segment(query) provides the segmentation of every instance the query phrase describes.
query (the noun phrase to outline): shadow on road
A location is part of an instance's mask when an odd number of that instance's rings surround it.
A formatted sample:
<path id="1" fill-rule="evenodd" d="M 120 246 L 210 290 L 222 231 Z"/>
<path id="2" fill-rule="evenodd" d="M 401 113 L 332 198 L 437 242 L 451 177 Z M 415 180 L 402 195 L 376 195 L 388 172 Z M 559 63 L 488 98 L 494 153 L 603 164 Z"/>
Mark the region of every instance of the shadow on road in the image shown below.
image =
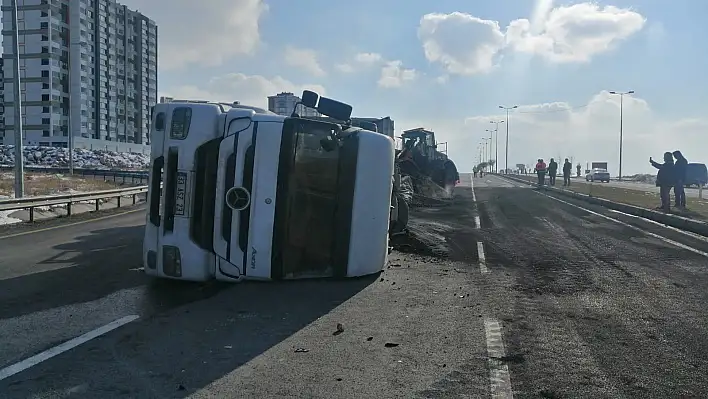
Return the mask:
<path id="1" fill-rule="evenodd" d="M 120 290 L 127 289 L 146 284 L 151 280 L 140 270 L 142 262 L 142 243 L 144 230 L 142 226 L 133 226 L 98 230 L 93 231 L 72 241 L 53 247 L 57 254 L 40 262 L 36 266 L 45 271 L 0 281 L 0 319 L 15 317 L 62 306 L 93 301 Z M 174 306 L 212 295 L 217 291 L 214 286 L 205 287 L 197 284 L 185 284 L 178 289 L 174 289 L 178 284 L 156 284 L 148 291 L 155 301 L 150 307 Z"/>
<path id="2" fill-rule="evenodd" d="M 6 386 L 0 386 L 11 397 L 25 397 L 42 392 L 73 392 L 69 397 L 163 397 L 182 398 L 190 395 L 238 369 L 249 362 L 257 362 L 260 355 L 294 335 L 348 300 L 377 280 L 379 275 L 343 280 L 308 280 L 266 283 L 250 282 L 229 285 L 227 289 L 208 299 L 159 313 L 131 324 L 72 351 L 58 360 L 44 363 L 16 380 L 8 380 Z M 152 290 L 162 298 L 171 294 L 181 296 L 180 285 L 165 281 L 156 283 Z M 315 349 L 294 338 L 285 351 L 306 356 Z M 336 320 L 318 339 L 318 345 L 328 345 L 337 333 Z M 62 374 L 62 378 L 39 383 L 37 376 Z M 257 364 L 251 367 L 283 367 L 275 364 Z M 312 337 L 302 339 L 312 344 Z"/>

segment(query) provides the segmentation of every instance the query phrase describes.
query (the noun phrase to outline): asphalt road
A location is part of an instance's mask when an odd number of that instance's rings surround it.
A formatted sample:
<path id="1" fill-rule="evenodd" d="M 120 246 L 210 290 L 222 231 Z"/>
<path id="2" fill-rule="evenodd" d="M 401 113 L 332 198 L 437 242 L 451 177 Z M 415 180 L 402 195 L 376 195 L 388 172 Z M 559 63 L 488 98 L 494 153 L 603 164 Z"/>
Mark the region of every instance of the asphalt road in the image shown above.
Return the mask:
<path id="1" fill-rule="evenodd" d="M 246 283 L 235 285 L 154 283 L 139 273 L 143 212 L 0 239 L 0 369 L 122 317 L 136 315 L 139 319 L 0 381 L 0 398 L 332 398 L 488 398 L 490 387 L 518 398 L 639 398 L 708 397 L 708 242 L 627 216 L 579 203 L 560 202 L 524 185 L 488 176 L 474 180 L 474 190 L 460 186 L 454 206 L 416 211 L 412 229 L 427 246 L 417 242 L 397 241 L 390 267 L 380 276 L 342 281 L 307 281 L 280 283 Z"/>

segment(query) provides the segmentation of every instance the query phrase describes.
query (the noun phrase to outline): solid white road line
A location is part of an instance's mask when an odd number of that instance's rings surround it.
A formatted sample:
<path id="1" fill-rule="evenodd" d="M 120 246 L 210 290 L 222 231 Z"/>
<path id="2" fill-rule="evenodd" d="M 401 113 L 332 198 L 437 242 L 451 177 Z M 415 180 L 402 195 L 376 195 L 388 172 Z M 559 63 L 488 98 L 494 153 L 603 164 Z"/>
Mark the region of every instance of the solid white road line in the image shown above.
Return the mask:
<path id="1" fill-rule="evenodd" d="M 611 209 L 607 209 L 611 213 L 615 213 L 641 220 L 644 222 L 650 223 L 681 234 L 701 241 L 708 242 L 708 238 L 688 231 L 686 231 L 670 226 L 648 219 L 638 216 L 615 210 Z"/>
<path id="2" fill-rule="evenodd" d="M 485 318 L 484 322 L 487 350 L 488 351 L 491 388 L 491 397 L 495 399 L 512 399 L 513 396 L 508 366 L 500 360 L 505 356 L 505 350 L 503 342 L 501 322 L 493 319 Z"/>
<path id="3" fill-rule="evenodd" d="M 704 252 L 681 243 L 651 232 L 645 230 L 627 223 L 602 214 L 571 203 L 554 197 L 537 191 L 533 191 L 539 194 L 547 197 L 551 199 L 579 209 L 591 214 L 616 223 L 647 235 L 665 242 L 667 243 L 705 257 L 708 257 L 708 253 Z"/>
<path id="4" fill-rule="evenodd" d="M 49 349 L 36 355 L 0 370 L 0 381 L 26 370 L 40 363 L 50 359 L 60 354 L 70 350 L 93 339 L 112 331 L 139 318 L 137 315 L 132 315 L 121 318 L 101 327 Z"/>
<path id="5" fill-rule="evenodd" d="M 471 174 L 470 177 L 470 181 L 472 196 L 473 202 L 476 207 L 477 198 L 476 200 L 476 195 L 474 189 L 474 185 L 473 183 L 474 179 Z M 475 228 L 480 229 L 481 229 L 481 221 L 479 215 L 474 215 Z"/>
<path id="6" fill-rule="evenodd" d="M 474 189 L 474 179 L 473 175 L 470 175 L 470 184 L 472 195 L 473 203 L 476 203 L 476 195 Z"/>
<path id="7" fill-rule="evenodd" d="M 482 242 L 477 242 L 478 257 L 479 261 L 480 270 L 482 274 L 486 274 L 489 273 L 489 269 L 487 268 L 486 261 L 483 244 Z"/>

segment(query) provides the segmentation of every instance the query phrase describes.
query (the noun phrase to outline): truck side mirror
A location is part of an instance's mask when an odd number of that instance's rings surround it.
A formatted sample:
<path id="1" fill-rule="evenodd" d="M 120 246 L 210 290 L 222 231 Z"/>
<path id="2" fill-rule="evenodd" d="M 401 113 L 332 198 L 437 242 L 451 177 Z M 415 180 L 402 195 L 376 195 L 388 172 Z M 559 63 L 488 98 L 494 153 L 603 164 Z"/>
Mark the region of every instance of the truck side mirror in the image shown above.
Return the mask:
<path id="1" fill-rule="evenodd" d="M 320 97 L 318 105 L 316 109 L 322 114 L 341 121 L 350 121 L 353 108 L 351 105 L 344 103 L 328 98 L 324 97 Z"/>
<path id="2" fill-rule="evenodd" d="M 319 99 L 319 95 L 316 93 L 312 91 L 308 90 L 304 90 L 303 93 L 300 103 L 309 108 L 316 108 Z"/>

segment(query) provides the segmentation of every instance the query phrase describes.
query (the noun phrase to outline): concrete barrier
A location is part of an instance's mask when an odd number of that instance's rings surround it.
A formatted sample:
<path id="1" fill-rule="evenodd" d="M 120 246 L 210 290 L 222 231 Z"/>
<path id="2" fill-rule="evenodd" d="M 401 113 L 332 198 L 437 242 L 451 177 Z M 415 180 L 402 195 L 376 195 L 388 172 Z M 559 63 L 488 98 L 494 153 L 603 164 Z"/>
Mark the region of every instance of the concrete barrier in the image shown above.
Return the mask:
<path id="1" fill-rule="evenodd" d="M 628 214 L 650 220 L 689 232 L 708 237 L 708 223 L 676 215 L 669 214 L 649 209 L 621 203 L 609 200 L 555 187 L 544 186 L 545 190 L 565 196 L 577 199 Z M 499 177 L 526 184 L 533 186 L 537 186 L 537 184 L 529 180 L 512 175 L 498 175 Z"/>

